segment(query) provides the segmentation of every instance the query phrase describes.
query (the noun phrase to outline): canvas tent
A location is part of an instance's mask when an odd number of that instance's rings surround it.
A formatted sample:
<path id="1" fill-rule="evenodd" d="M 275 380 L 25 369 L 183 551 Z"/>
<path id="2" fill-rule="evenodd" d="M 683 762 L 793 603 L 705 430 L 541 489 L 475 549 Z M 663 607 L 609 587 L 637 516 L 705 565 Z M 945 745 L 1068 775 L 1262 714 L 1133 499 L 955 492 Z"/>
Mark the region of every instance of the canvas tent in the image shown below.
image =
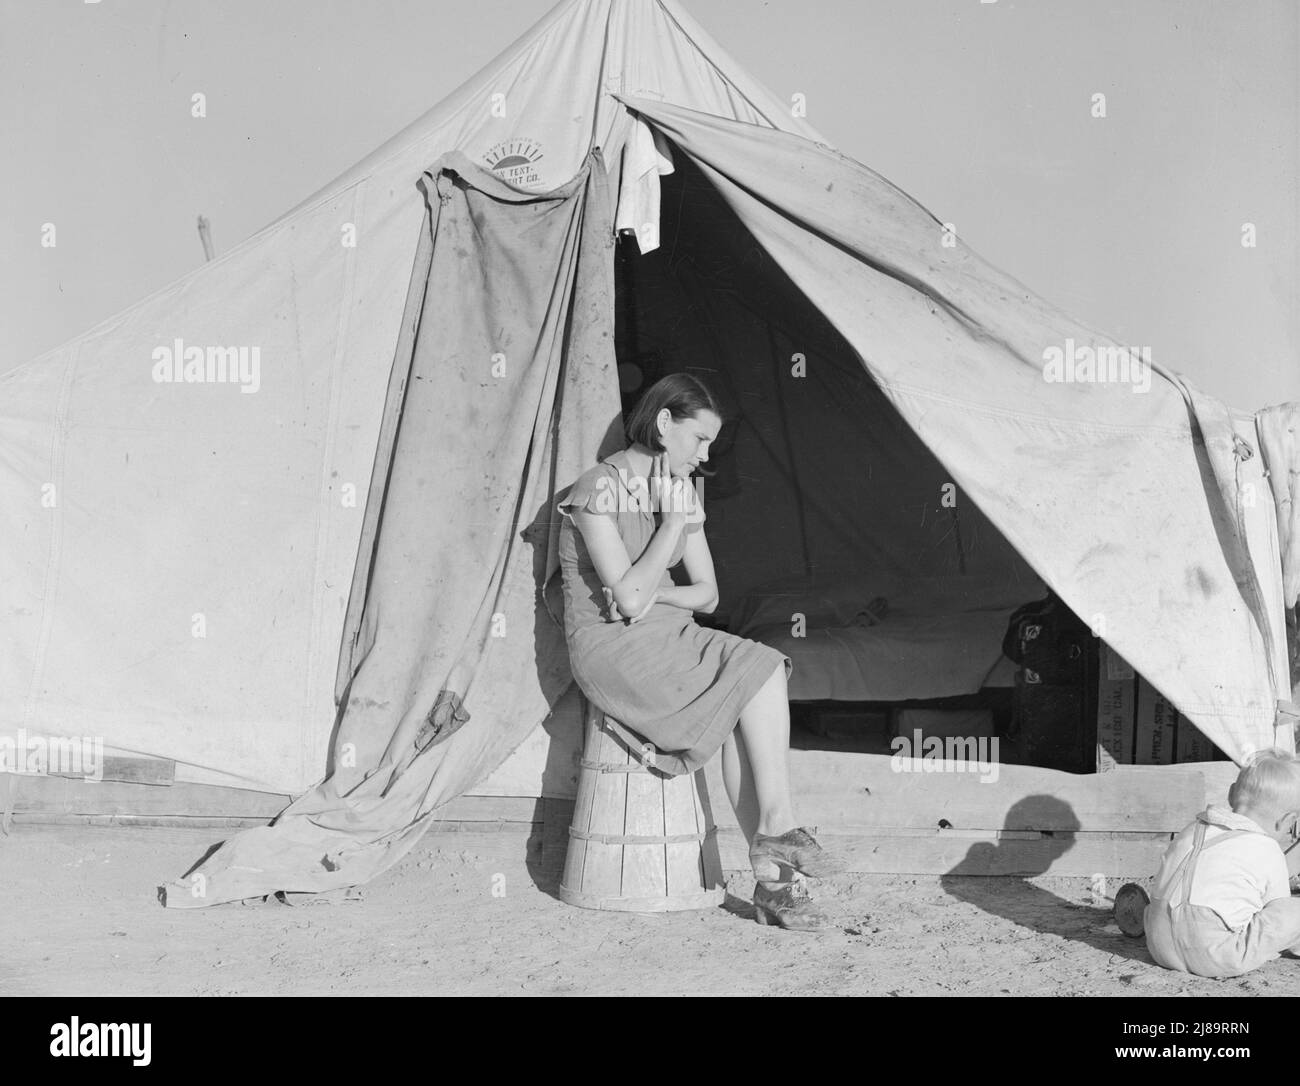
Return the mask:
<path id="1" fill-rule="evenodd" d="M 276 825 L 237 837 L 168 897 L 169 904 L 210 904 L 278 890 L 323 890 L 363 880 L 399 858 L 442 808 L 526 747 L 538 758 L 538 728 L 572 687 L 555 594 L 555 495 L 620 442 L 621 387 L 661 365 L 711 376 L 743 418 L 709 523 L 724 595 L 740 597 L 780 577 L 832 580 L 853 570 L 928 577 L 964 598 L 1033 599 L 1043 581 L 1231 756 L 1292 739 L 1278 708 L 1292 697 L 1285 610 L 1295 604 L 1293 501 L 1278 470 L 1296 423 L 1283 411 L 1264 424 L 1230 411 L 1163 369 L 1140 394 L 1128 383 L 1045 381 L 1044 350 L 1063 344 L 1116 347 L 943 236 L 942 224 L 883 178 L 835 151 L 750 78 L 671 0 L 565 0 L 489 67 L 395 138 L 245 244 L 61 348 L 0 375 L 3 643 L 0 653 L 0 729 L 101 737 L 112 750 L 175 759 L 178 779 L 303 795 Z M 961 494 L 962 533 L 930 514 L 945 483 Z M 617 226 L 633 230 L 647 255 L 631 260 Z"/>

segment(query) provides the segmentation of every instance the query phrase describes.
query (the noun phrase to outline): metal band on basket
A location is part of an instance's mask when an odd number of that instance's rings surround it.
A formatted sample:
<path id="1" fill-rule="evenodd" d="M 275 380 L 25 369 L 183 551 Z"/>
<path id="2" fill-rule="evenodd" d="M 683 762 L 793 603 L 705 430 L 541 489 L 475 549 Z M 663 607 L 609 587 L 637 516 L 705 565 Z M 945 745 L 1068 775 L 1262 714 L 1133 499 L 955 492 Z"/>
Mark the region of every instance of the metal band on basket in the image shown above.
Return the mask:
<path id="1" fill-rule="evenodd" d="M 628 749 L 629 754 L 647 768 L 657 768 L 656 761 L 657 750 L 653 744 L 645 740 L 608 714 L 602 714 L 601 730 L 621 741 Z"/>
<path id="2" fill-rule="evenodd" d="M 624 773 L 637 773 L 656 768 L 653 763 L 648 765 L 642 762 L 620 763 L 595 762 L 582 758 L 579 763 L 581 767 L 601 772 Z"/>

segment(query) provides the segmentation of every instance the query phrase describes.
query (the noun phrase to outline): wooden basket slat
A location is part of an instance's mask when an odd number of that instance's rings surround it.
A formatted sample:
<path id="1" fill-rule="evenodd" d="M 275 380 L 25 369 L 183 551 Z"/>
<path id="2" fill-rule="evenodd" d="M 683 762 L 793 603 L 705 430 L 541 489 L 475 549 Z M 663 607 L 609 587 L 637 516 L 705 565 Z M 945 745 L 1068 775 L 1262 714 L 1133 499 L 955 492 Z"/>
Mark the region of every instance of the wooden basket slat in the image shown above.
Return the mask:
<path id="1" fill-rule="evenodd" d="M 588 701 L 583 759 L 560 892 L 561 900 L 581 907 L 632 912 L 658 912 L 707 908 L 721 904 L 724 895 L 721 866 L 707 799 L 699 793 L 705 786 L 702 773 L 669 777 L 642 766 L 630 746 L 605 723 L 605 715 Z"/>

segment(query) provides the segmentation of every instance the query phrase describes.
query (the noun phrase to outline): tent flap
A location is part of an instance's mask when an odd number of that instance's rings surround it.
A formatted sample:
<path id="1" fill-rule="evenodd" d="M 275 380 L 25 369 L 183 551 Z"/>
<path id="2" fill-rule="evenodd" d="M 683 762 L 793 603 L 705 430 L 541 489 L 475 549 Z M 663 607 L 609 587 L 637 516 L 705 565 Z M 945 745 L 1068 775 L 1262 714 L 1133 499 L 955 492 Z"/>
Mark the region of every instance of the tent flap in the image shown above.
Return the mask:
<path id="1" fill-rule="evenodd" d="M 553 496 L 602 454 L 610 421 L 619 414 L 612 331 L 612 221 L 599 151 L 570 183 L 543 195 L 516 190 L 452 151 L 426 174 L 428 262 L 414 274 L 423 287 L 408 358 L 398 357 L 386 417 L 391 441 L 375 467 L 373 539 L 362 549 L 357 643 L 333 749 L 332 774 L 268 826 L 235 837 L 166 894 L 169 907 L 202 906 L 280 891 L 321 891 L 365 881 L 401 858 L 426 828 L 435 810 L 494 768 L 538 725 L 572 682 L 563 632 L 542 604 L 541 591 L 553 570 Z"/>
<path id="2" fill-rule="evenodd" d="M 660 130 L 698 165 L 758 242 L 850 343 L 871 377 L 971 499 L 1065 602 L 1217 744 L 1235 758 L 1273 742 L 1278 691 L 1272 665 L 1272 633 L 1262 609 L 1238 512 L 1230 465 L 1206 472 L 1180 382 L 1132 367 L 1126 380 L 1063 379 L 1045 364 L 1054 353 L 1117 351 L 1121 346 L 1071 318 L 961 245 L 945 245 L 940 220 L 885 179 L 852 159 L 804 138 L 645 99 L 624 97 L 625 104 Z M 1232 426 L 1201 399 L 1196 419 L 1215 460 L 1232 459 Z"/>
<path id="3" fill-rule="evenodd" d="M 1268 480 L 1276 512 L 1287 636 L 1287 653 L 1293 702 L 1300 703 L 1300 638 L 1297 634 L 1297 603 L 1300 596 L 1300 402 L 1269 407 L 1256 414 L 1256 426 L 1261 453 L 1268 472 Z"/>

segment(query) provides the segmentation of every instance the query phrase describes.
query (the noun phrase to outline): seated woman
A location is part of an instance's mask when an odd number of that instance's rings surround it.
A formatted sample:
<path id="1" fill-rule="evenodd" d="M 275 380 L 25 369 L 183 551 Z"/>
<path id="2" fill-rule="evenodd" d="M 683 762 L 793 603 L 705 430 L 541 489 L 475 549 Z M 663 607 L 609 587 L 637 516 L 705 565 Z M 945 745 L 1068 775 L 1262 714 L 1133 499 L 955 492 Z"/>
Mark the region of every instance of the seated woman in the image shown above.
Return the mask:
<path id="1" fill-rule="evenodd" d="M 705 385 L 691 375 L 674 373 L 645 391 L 625 425 L 629 445 L 583 474 L 556 508 L 565 516 L 560 537 L 566 636 L 574 677 L 591 703 L 657 747 L 656 767 L 671 775 L 697 771 L 721 748 L 725 787 L 748 843 L 756 881 L 754 902 L 758 922 L 801 930 L 821 930 L 829 924 L 824 913 L 780 876 L 782 865 L 814 878 L 843 868 L 804 828 L 796 826 L 787 767 L 790 728 L 787 688 L 790 658 L 763 644 L 695 623 L 693 612 L 711 613 L 719 603 L 714 567 L 704 531 L 705 511 L 689 480 L 722 426 L 721 410 Z M 691 585 L 675 586 L 667 570 L 683 560 Z"/>

